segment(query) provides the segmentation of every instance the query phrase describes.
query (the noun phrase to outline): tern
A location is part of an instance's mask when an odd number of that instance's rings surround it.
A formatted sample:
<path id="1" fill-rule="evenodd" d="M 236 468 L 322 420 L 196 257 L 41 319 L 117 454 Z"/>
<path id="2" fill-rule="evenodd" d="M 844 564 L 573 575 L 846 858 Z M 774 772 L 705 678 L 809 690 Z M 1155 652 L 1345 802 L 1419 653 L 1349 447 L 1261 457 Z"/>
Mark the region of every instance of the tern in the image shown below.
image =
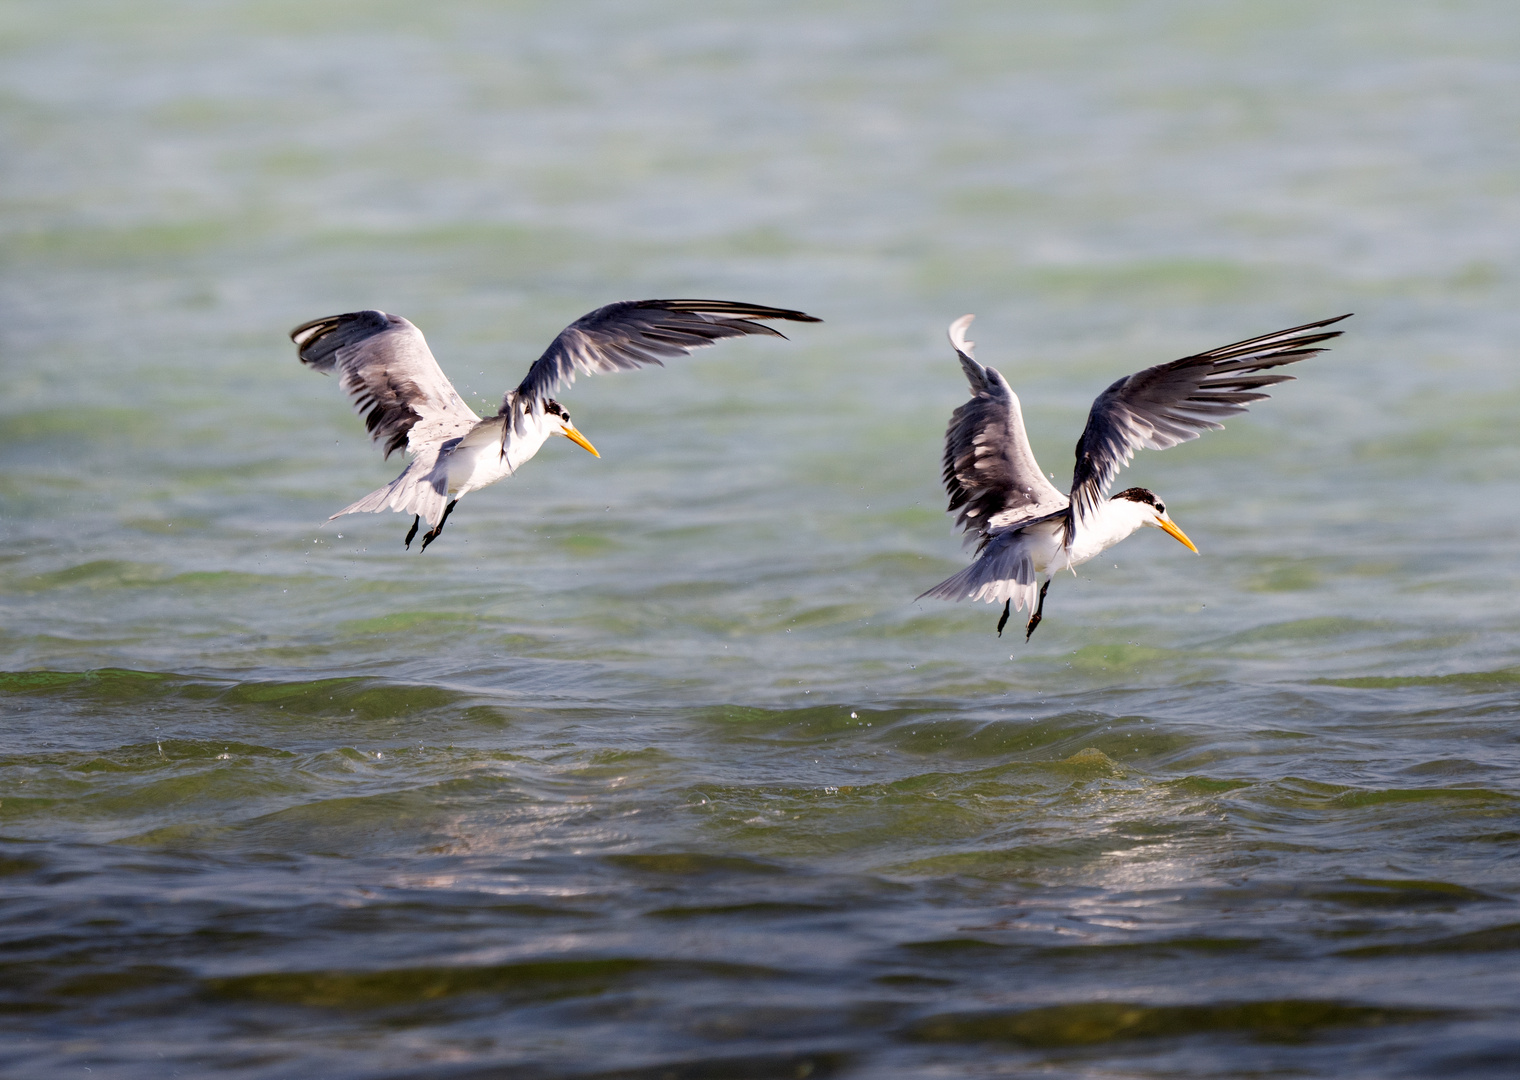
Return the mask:
<path id="1" fill-rule="evenodd" d="M 581 375 L 632 369 L 686 354 L 725 338 L 752 335 L 786 336 L 757 320 L 822 321 L 800 311 L 737 302 L 689 299 L 659 299 L 613 303 L 588 313 L 562 330 L 516 388 L 506 394 L 497 414 L 483 419 L 467 406 L 434 359 L 420 330 L 405 318 L 373 309 L 310 320 L 289 332 L 303 364 L 327 374 L 335 369 L 374 441 L 389 454 L 403 447 L 413 458 L 398 478 L 331 516 L 391 510 L 415 515 L 404 542 L 408 549 L 423 520 L 428 523 L 420 551 L 436 540 L 461 497 L 513 474 L 555 434 L 562 435 L 599 458 L 600 454 L 572 423 L 568 412 L 549 395 Z"/>
<path id="2" fill-rule="evenodd" d="M 974 396 L 954 411 L 946 432 L 942 477 L 966 544 L 977 544 L 977 557 L 967 568 L 920 594 L 952 601 L 968 599 L 1005 604 L 996 629 L 1000 637 L 1012 610 L 1029 610 L 1026 642 L 1040 623 L 1051 577 L 1090 560 L 1143 527 L 1158 527 L 1197 554 L 1197 547 L 1171 519 L 1163 502 L 1149 489 L 1135 487 L 1107 496 L 1116 476 L 1139 448 L 1164 449 L 1224 426 L 1216 419 L 1245 411 L 1248 404 L 1269 397 L 1261 388 L 1292 380 L 1294 376 L 1270 371 L 1325 351 L 1317 346 L 1342 334 L 1323 329 L 1350 316 L 1327 319 L 1240 342 L 1149 368 L 1115 381 L 1095 399 L 1078 444 L 1071 491 L 1064 495 L 1048 480 L 1033 455 L 1024 426 L 1019 400 L 998 370 L 978 364 L 966 333 L 974 316 L 965 315 L 950 325 L 948 333 Z"/>

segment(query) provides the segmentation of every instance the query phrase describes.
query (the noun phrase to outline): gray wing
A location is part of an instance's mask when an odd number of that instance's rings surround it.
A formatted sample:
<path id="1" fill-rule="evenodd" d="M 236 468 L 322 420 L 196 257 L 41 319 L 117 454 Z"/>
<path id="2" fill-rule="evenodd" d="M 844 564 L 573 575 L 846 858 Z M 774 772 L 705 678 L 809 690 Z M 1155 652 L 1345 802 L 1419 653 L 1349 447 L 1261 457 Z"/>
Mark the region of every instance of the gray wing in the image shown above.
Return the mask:
<path id="1" fill-rule="evenodd" d="M 985 546 L 992 529 L 1004 529 L 1044 518 L 1067 508 L 1068 498 L 1048 481 L 1031 451 L 1023 421 L 1019 400 L 998 370 L 982 366 L 974 358 L 974 344 L 964 337 L 974 316 L 967 315 L 950 325 L 949 336 L 973 392 L 973 398 L 955 410 L 947 428 L 943 464 L 943 480 L 949 496 L 948 511 L 960 510 L 955 523 L 966 532 L 968 543 L 974 536 Z"/>
<path id="2" fill-rule="evenodd" d="M 1077 447 L 1071 499 L 1075 513 L 1086 518 L 1105 498 L 1118 471 L 1142 448 L 1164 449 L 1195 438 L 1205 430 L 1223 428 L 1218 418 L 1245 411 L 1248 404 L 1269 397 L 1261 388 L 1292 380 L 1293 375 L 1257 373 L 1296 362 L 1323 351 L 1315 345 L 1339 336 L 1341 331 L 1315 332 L 1351 316 L 1344 315 L 1258 337 L 1143 370 L 1114 382 L 1095 401 Z"/>
<path id="3" fill-rule="evenodd" d="M 303 364 L 324 373 L 339 372 L 341 387 L 351 396 L 356 410 L 363 416 L 372 440 L 384 447 L 386 457 L 401 447 L 412 449 L 466 433 L 480 418 L 466 405 L 434 359 L 421 332 L 405 318 L 373 309 L 315 319 L 289 332 Z"/>
<path id="4" fill-rule="evenodd" d="M 747 335 L 785 336 L 755 319 L 777 319 L 800 322 L 822 321 L 799 311 L 737 302 L 690 299 L 657 299 L 613 303 L 584 315 L 563 330 L 534 364 L 518 387 L 506 396 L 500 412 L 507 414 L 516 402 L 517 416 L 529 403 L 549 396 L 563 383 L 573 383 L 576 374 L 592 374 L 632 369 L 649 364 L 662 365 L 663 359 L 681 356 L 725 338 Z"/>

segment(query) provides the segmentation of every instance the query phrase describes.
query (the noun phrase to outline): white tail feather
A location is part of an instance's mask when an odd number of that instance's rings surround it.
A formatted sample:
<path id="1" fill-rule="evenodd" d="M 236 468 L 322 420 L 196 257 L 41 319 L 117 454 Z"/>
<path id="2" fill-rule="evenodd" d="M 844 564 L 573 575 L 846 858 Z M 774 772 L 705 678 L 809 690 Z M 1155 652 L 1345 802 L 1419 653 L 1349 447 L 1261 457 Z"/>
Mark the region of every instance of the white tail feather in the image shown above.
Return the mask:
<path id="1" fill-rule="evenodd" d="M 395 511 L 419 515 L 432 528 L 442 519 L 447 503 L 447 469 L 434 469 L 437 462 L 437 451 L 417 457 L 392 483 L 370 493 L 332 516 L 329 520 L 352 513 Z"/>
<path id="2" fill-rule="evenodd" d="M 954 602 L 967 599 L 992 603 L 1012 601 L 1015 610 L 1034 610 L 1039 592 L 1038 577 L 1021 533 L 1016 531 L 996 537 L 977 559 L 961 571 L 929 589 L 918 598 L 929 596 Z"/>
<path id="3" fill-rule="evenodd" d="M 984 579 L 986 568 L 973 564 L 923 593 L 919 598 L 927 596 L 956 602 L 966 600 L 997 603 L 1011 600 L 1014 611 L 1029 610 L 1032 614 L 1038 597 L 1039 586 L 1033 582 L 1021 582 L 1011 578 Z"/>

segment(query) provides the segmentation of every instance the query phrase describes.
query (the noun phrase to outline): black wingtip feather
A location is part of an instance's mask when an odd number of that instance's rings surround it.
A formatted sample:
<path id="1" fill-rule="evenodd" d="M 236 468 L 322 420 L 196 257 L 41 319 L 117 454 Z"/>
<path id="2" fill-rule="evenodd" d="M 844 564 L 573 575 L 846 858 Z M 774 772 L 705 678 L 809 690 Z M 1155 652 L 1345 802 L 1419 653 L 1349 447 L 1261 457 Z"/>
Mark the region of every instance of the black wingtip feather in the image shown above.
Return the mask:
<path id="1" fill-rule="evenodd" d="M 290 339 L 297 344 L 299 361 L 316 370 L 327 372 L 333 369 L 337 351 L 347 345 L 385 329 L 389 324 L 385 313 L 375 310 L 363 310 L 313 319 L 296 327 L 289 332 Z"/>
<path id="2" fill-rule="evenodd" d="M 824 320 L 794 309 L 785 309 L 742 302 L 709 300 L 685 298 L 634 301 L 630 306 L 661 308 L 667 310 L 707 314 L 730 315 L 759 319 L 770 318 L 809 323 L 818 323 Z"/>
<path id="3" fill-rule="evenodd" d="M 1341 336 L 1345 331 L 1332 331 L 1316 334 L 1303 334 L 1307 331 L 1317 330 L 1340 322 L 1351 317 L 1353 312 L 1341 316 L 1309 323 L 1234 343 L 1202 353 L 1199 357 L 1219 361 L 1228 360 L 1248 354 L 1263 347 L 1264 343 L 1276 341 L 1276 345 L 1268 346 L 1274 354 L 1279 350 L 1307 347 Z M 1296 334 L 1304 335 L 1293 339 Z"/>

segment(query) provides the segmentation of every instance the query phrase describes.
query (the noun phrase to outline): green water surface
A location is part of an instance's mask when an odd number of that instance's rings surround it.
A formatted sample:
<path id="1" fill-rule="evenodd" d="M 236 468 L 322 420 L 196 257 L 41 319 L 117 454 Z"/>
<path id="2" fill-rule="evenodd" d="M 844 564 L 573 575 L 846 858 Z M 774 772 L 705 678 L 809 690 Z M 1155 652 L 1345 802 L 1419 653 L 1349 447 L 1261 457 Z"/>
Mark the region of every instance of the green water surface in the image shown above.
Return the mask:
<path id="1" fill-rule="evenodd" d="M 17 2 L 0 10 L 0 1070 L 11 1076 L 310 1078 L 1510 1077 L 1520 1056 L 1520 508 L 1520 149 L 1520 19 L 1502 2 L 691 3 Z M 1038 634 L 994 636 L 996 609 L 912 600 L 964 564 L 938 482 L 943 425 L 967 392 L 943 327 L 973 311 L 978 352 L 1021 393 L 1035 453 L 1063 486 L 1088 404 L 1113 379 L 1151 363 L 1350 310 L 1346 336 L 1228 430 L 1136 461 L 1122 482 L 1155 488 L 1203 555 L 1148 530 L 1053 585 Z M 328 313 L 378 306 L 415 321 L 467 400 L 489 411 L 562 325 L 613 299 L 698 295 L 801 308 L 825 319 L 637 373 L 581 380 L 560 396 L 603 458 L 556 439 L 514 479 L 468 497 L 427 554 L 403 551 L 401 516 L 326 517 L 392 477 L 334 381 L 301 369 L 285 331 Z"/>

